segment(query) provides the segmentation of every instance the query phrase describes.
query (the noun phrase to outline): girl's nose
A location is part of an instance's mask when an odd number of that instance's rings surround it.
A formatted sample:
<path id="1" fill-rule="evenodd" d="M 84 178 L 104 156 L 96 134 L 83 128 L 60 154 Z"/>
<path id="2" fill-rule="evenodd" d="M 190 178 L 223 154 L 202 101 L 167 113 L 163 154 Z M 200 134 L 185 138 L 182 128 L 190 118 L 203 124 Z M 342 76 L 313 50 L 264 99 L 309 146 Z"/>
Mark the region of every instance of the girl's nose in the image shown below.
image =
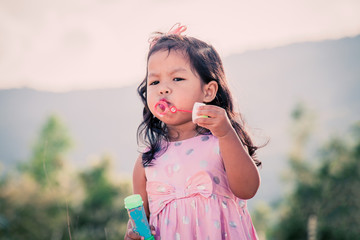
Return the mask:
<path id="1" fill-rule="evenodd" d="M 160 93 L 161 95 L 168 94 L 171 92 L 169 88 L 164 86 L 164 87 L 160 89 Z"/>

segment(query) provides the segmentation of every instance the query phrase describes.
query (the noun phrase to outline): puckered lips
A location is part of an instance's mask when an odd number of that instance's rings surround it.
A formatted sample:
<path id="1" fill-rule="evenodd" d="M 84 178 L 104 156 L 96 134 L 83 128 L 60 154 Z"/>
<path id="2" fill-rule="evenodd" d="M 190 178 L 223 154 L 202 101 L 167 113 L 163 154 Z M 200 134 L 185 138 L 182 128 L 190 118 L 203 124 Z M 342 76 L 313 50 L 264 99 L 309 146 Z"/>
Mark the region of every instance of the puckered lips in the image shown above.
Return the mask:
<path id="1" fill-rule="evenodd" d="M 179 109 L 177 108 L 164 98 L 163 98 L 155 104 L 154 108 L 157 113 L 161 116 L 164 116 L 169 110 L 171 113 L 175 113 L 179 111 L 182 112 L 192 113 L 192 111 L 190 110 Z"/>
<path id="2" fill-rule="evenodd" d="M 165 115 L 170 109 L 170 102 L 164 98 L 160 99 L 155 105 L 154 108 L 157 113 L 161 116 Z"/>

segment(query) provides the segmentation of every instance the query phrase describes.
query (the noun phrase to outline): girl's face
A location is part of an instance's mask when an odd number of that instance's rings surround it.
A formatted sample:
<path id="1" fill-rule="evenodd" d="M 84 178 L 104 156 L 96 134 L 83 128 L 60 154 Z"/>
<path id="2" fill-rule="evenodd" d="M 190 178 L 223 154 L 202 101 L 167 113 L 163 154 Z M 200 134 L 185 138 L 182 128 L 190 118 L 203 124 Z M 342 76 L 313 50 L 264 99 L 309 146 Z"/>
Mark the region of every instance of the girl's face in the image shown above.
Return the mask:
<path id="1" fill-rule="evenodd" d="M 155 109 L 155 105 L 161 100 L 165 101 L 170 107 L 174 106 L 178 109 L 187 110 L 192 110 L 193 106 L 195 102 L 204 102 L 206 95 L 206 85 L 192 70 L 189 61 L 185 55 L 180 52 L 171 50 L 171 51 L 164 50 L 153 53 L 148 60 L 147 95 L 147 103 L 150 110 L 154 116 L 168 125 L 177 125 L 192 121 L 190 113 L 178 111 L 175 114 L 169 111 L 162 115 Z"/>

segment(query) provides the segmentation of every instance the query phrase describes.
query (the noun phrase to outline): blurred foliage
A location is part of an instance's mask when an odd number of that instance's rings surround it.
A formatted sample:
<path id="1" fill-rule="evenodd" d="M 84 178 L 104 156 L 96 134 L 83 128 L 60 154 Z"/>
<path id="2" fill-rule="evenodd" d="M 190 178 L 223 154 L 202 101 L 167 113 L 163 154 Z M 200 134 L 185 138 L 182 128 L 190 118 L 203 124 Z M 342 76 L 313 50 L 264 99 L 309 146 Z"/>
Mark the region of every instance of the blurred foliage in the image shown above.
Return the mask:
<path id="1" fill-rule="evenodd" d="M 110 165 L 110 159 L 106 156 L 100 163 L 100 164 L 89 170 L 80 173 L 80 177 L 81 183 L 85 192 L 85 197 L 81 206 L 74 211 L 73 216 L 75 216 L 76 222 L 73 222 L 72 226 L 74 239 L 86 239 L 90 240 L 105 239 L 118 239 L 123 238 L 126 228 L 126 224 L 128 220 L 127 212 L 123 205 L 123 199 L 130 194 L 130 188 L 128 184 L 116 186 L 109 180 L 108 173 Z"/>
<path id="2" fill-rule="evenodd" d="M 360 163 L 360 122 L 356 123 L 351 129 L 352 137 L 343 136 L 334 137 L 324 144 L 322 148 L 318 150 L 318 159 L 310 159 L 309 155 L 305 149 L 311 135 L 312 120 L 312 114 L 303 105 L 299 104 L 295 109 L 292 115 L 294 123 L 292 131 L 293 143 L 293 147 L 289 155 L 289 163 L 292 176 L 290 180 L 292 184 L 292 189 L 290 193 L 280 204 L 276 210 L 279 212 L 279 219 L 272 228 L 267 230 L 267 239 L 274 239 L 284 240 L 311 239 L 328 240 L 337 239 L 341 240 L 354 239 L 360 239 Z"/>
<path id="3" fill-rule="evenodd" d="M 116 180 L 110 174 L 112 159 L 107 156 L 102 157 L 96 165 L 82 171 L 73 170 L 65 160 L 65 154 L 71 145 L 71 139 L 66 128 L 57 116 L 51 116 L 46 122 L 33 149 L 33 155 L 28 163 L 21 166 L 20 171 L 0 176 L 0 239 L 9 240 L 25 239 L 32 240 L 59 240 L 72 239 L 81 240 L 122 239 L 125 233 L 128 216 L 123 204 L 123 199 L 131 194 L 130 183 Z"/>
<path id="4" fill-rule="evenodd" d="M 273 221 L 273 213 L 271 208 L 268 203 L 262 201 L 258 201 L 260 202 L 257 202 L 251 214 L 252 220 L 257 232 L 259 239 L 263 240 L 266 239 L 266 235 L 268 235 L 269 228 L 271 227 L 271 221 Z"/>
<path id="5" fill-rule="evenodd" d="M 63 159 L 65 154 L 67 153 L 71 146 L 71 140 L 67 129 L 58 116 L 52 115 L 48 119 L 41 130 L 39 137 L 34 146 L 32 156 L 30 160 L 21 166 L 21 169 L 25 172 L 29 173 L 38 183 L 44 186 L 48 184 L 55 184 L 56 174 L 62 169 Z"/>
<path id="6" fill-rule="evenodd" d="M 128 217 L 122 199 L 131 194 L 130 183 L 116 180 L 111 175 L 111 157 L 103 156 L 96 165 L 80 171 L 72 169 L 65 157 L 71 146 L 71 138 L 67 129 L 57 116 L 51 116 L 45 123 L 33 148 L 32 156 L 27 163 L 22 165 L 17 172 L 8 173 L 0 175 L 0 239 L 9 240 L 27 239 L 32 240 L 59 240 L 72 239 L 81 240 L 122 239 L 126 230 Z M 291 133 L 293 140 L 289 155 L 289 163 L 291 175 L 288 180 L 292 187 L 287 197 L 272 207 L 264 203 L 257 204 L 252 216 L 259 235 L 263 239 L 289 240 L 306 239 L 317 240 L 330 239 L 360 239 L 360 155 L 360 121 L 351 128 L 352 136 L 337 136 L 322 144 L 316 159 L 309 155 L 308 147 L 314 125 L 314 116 L 304 105 L 298 104 L 292 114 L 293 122 Z"/>

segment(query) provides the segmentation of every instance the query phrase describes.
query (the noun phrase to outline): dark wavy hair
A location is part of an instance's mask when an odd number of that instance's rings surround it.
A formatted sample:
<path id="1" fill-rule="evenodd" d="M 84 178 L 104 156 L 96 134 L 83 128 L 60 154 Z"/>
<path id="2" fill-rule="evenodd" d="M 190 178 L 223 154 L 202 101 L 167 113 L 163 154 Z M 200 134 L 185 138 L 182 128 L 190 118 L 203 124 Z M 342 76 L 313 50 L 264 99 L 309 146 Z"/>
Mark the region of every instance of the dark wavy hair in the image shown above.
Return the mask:
<path id="1" fill-rule="evenodd" d="M 255 153 L 258 147 L 254 145 L 249 135 L 245 129 L 245 124 L 240 113 L 235 113 L 234 108 L 233 99 L 229 89 L 225 75 L 221 58 L 215 49 L 210 45 L 196 38 L 173 34 L 169 35 L 162 35 L 156 39 L 156 43 L 151 48 L 147 56 L 147 63 L 152 54 L 161 51 L 177 51 L 182 53 L 187 56 L 192 70 L 199 76 L 202 81 L 206 84 L 212 81 L 216 81 L 218 85 L 218 90 L 215 99 L 209 104 L 218 106 L 224 108 L 234 128 L 243 144 L 247 147 L 249 154 L 257 166 L 261 166 L 261 162 L 256 157 Z M 144 79 L 137 88 L 139 94 L 144 105 L 143 114 L 143 120 L 139 126 L 137 132 L 137 139 L 142 141 L 148 148 L 142 154 L 142 163 L 144 167 L 151 166 L 153 159 L 166 150 L 167 146 L 164 147 L 162 143 L 164 141 L 169 142 L 168 130 L 166 125 L 152 114 L 147 103 L 147 79 L 148 73 L 146 70 L 146 75 Z M 208 129 L 197 127 L 197 131 L 202 134 L 212 134 Z"/>

